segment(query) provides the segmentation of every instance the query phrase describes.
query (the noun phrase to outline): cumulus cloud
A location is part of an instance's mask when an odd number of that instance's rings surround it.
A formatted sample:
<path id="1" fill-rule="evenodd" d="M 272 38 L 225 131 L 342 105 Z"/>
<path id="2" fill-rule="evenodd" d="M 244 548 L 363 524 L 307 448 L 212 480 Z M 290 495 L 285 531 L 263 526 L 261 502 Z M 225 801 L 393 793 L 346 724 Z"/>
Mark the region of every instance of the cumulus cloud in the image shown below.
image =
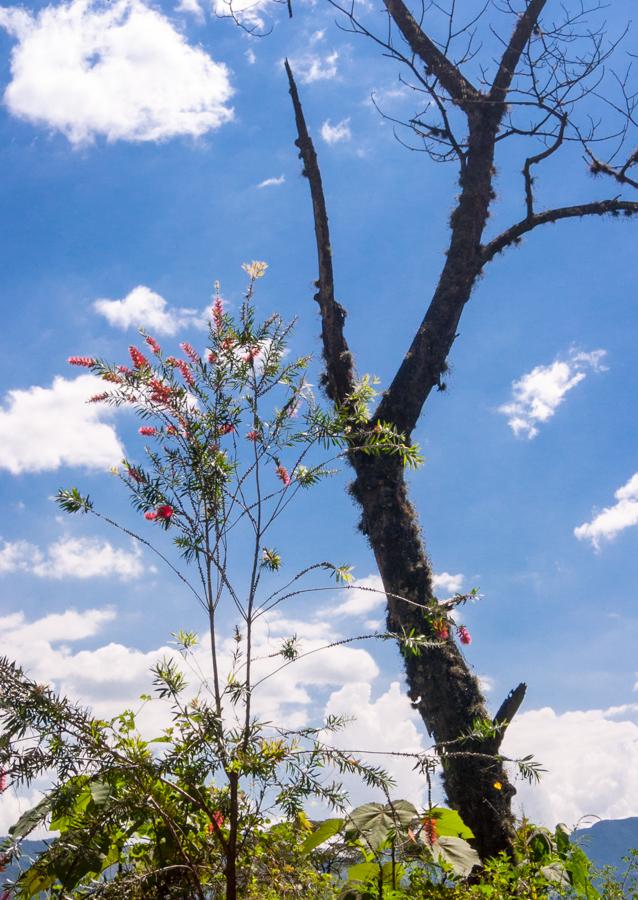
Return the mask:
<path id="1" fill-rule="evenodd" d="M 245 52 L 245 56 L 249 65 L 253 65 L 257 62 L 257 57 L 251 47 Z"/>
<path id="2" fill-rule="evenodd" d="M 625 529 L 638 524 L 638 471 L 630 478 L 628 482 L 617 490 L 614 495 L 616 501 L 614 505 L 604 508 L 600 513 L 596 514 L 590 522 L 582 524 L 574 529 L 575 536 L 580 540 L 590 540 L 595 549 L 599 549 L 603 541 L 610 541 Z"/>
<path id="3" fill-rule="evenodd" d="M 256 186 L 260 189 L 273 186 L 279 186 L 285 182 L 285 175 L 282 175 L 278 177 L 271 177 L 264 180 Z"/>
<path id="4" fill-rule="evenodd" d="M 35 386 L 24 390 L 20 389 L 10 390 L 0 411 L 0 467 L 14 474 L 54 470 L 62 466 L 75 466 L 98 469 L 105 469 L 119 462 L 125 453 L 114 428 L 100 420 L 114 414 L 109 407 L 85 402 L 90 396 L 103 390 L 105 384 L 95 376 L 86 374 L 70 380 L 59 376 L 55 378 L 50 388 Z"/>
<path id="5" fill-rule="evenodd" d="M 536 437 L 539 431 L 538 424 L 547 422 L 555 413 L 558 407 L 564 400 L 567 393 L 584 380 L 588 372 L 598 372 L 607 370 L 602 361 L 606 355 L 606 350 L 596 350 L 588 353 L 572 351 L 565 360 L 558 359 L 546 366 L 537 366 L 512 384 L 512 401 L 498 407 L 498 411 L 508 417 L 508 424 L 516 436 L 525 436 L 529 439 Z"/>
<path id="6" fill-rule="evenodd" d="M 320 133 L 323 140 L 330 145 L 340 142 L 350 141 L 351 137 L 350 120 L 351 119 L 347 118 L 342 120 L 334 125 L 330 124 L 330 120 L 326 120 L 321 127 Z"/>
<path id="7" fill-rule="evenodd" d="M 205 327 L 205 317 L 194 309 L 169 307 L 167 301 L 160 295 L 143 285 L 139 285 L 132 290 L 122 299 L 97 299 L 93 305 L 96 312 L 104 317 L 113 326 L 125 330 L 132 327 L 137 328 L 143 327 L 160 335 L 174 336 L 180 329 L 191 326 Z"/>
<path id="8" fill-rule="evenodd" d="M 265 25 L 264 14 L 271 5 L 271 0 L 212 0 L 212 8 L 215 14 L 220 17 L 231 17 L 247 27 L 249 32 L 254 32 L 263 29 Z"/>
<path id="9" fill-rule="evenodd" d="M 180 0 L 179 4 L 175 7 L 176 11 L 191 15 L 199 22 L 203 22 L 204 18 L 204 12 L 198 0 Z"/>
<path id="10" fill-rule="evenodd" d="M 307 84 L 324 80 L 331 80 L 337 77 L 338 71 L 337 65 L 339 57 L 338 51 L 333 51 L 325 55 L 315 54 L 308 54 L 292 59 L 291 60 L 291 67 L 302 83 Z"/>
<path id="11" fill-rule="evenodd" d="M 140 577 L 145 572 L 141 551 L 137 545 L 132 544 L 130 550 L 115 548 L 110 542 L 92 538 L 75 538 L 67 537 L 52 543 L 45 552 L 36 546 L 26 541 L 5 542 L 0 551 L 0 575 L 15 572 L 29 572 L 41 578 L 51 578 L 55 579 L 76 578 L 83 579 L 99 577 L 115 577 L 125 581 Z"/>
<path id="12" fill-rule="evenodd" d="M 574 827 L 583 817 L 620 818 L 638 815 L 638 704 L 600 710 L 596 709 L 557 713 L 549 707 L 525 712 L 516 716 L 506 733 L 502 751 L 511 757 L 520 757 L 533 753 L 547 771 L 542 776 L 540 784 L 531 786 L 524 782 L 517 784 L 518 793 L 514 803 L 533 821 L 553 828 L 559 821 Z"/>
<path id="13" fill-rule="evenodd" d="M 18 40 L 11 57 L 11 79 L 3 98 L 12 115 L 60 131 L 75 145 L 86 144 L 103 135 L 108 141 L 156 141 L 183 135 L 197 137 L 232 120 L 234 111 L 228 104 L 232 93 L 227 66 L 216 62 L 200 48 L 191 47 L 165 16 L 138 0 L 117 0 L 113 4 L 87 0 L 74 0 L 46 7 L 34 15 L 19 7 L 0 8 L 0 25 Z"/>
<path id="14" fill-rule="evenodd" d="M 451 574 L 447 572 L 438 573 L 433 575 L 433 587 L 436 592 L 443 594 L 447 597 L 460 593 L 465 579 L 464 575 L 460 573 L 456 574 Z"/>
<path id="15" fill-rule="evenodd" d="M 354 580 L 352 584 L 342 589 L 343 600 L 338 604 L 326 608 L 324 612 L 334 617 L 355 616 L 366 616 L 385 605 L 386 598 L 381 577 L 376 572 L 362 578 Z M 451 574 L 446 572 L 433 575 L 433 586 L 435 591 L 444 594 L 446 598 L 459 592 L 465 579 L 463 574 Z M 365 627 L 372 627 L 379 624 L 379 620 L 369 619 Z"/>
<path id="16" fill-rule="evenodd" d="M 395 680 L 376 700 L 372 698 L 372 685 L 360 681 L 347 685 L 332 693 L 327 703 L 325 713 L 355 718 L 343 730 L 325 738 L 331 745 L 350 752 L 364 762 L 383 767 L 396 783 L 389 794 L 396 799 L 410 799 L 417 804 L 423 803 L 427 781 L 426 777 L 414 771 L 414 757 L 392 757 L 391 753 L 421 753 L 425 751 L 424 731 L 419 714 L 412 707 L 407 695 Z M 361 784 L 359 779 L 347 778 L 344 782 L 353 805 L 374 800 L 385 802 L 383 793 L 379 791 L 376 795 L 369 787 Z M 374 750 L 375 754 L 365 754 L 365 750 Z"/>

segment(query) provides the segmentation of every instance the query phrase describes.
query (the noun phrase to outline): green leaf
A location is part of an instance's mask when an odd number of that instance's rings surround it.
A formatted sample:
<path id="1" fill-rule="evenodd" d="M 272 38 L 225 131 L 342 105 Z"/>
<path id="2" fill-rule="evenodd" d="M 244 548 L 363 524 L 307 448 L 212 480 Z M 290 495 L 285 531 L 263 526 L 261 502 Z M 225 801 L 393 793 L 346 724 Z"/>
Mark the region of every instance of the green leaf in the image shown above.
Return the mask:
<path id="1" fill-rule="evenodd" d="M 19 876 L 17 883 L 19 892 L 17 896 L 24 900 L 35 897 L 40 897 L 44 891 L 46 891 L 54 885 L 57 879 L 54 873 L 45 871 L 41 871 L 33 865 Z"/>
<path id="2" fill-rule="evenodd" d="M 51 807 L 51 798 L 45 797 L 35 806 L 23 813 L 15 824 L 9 828 L 9 833 L 13 839 L 26 837 L 37 825 L 39 825 L 50 811 Z"/>
<path id="3" fill-rule="evenodd" d="M 466 826 L 458 812 L 449 808 L 439 807 L 435 807 L 426 812 L 426 816 L 436 819 L 436 831 L 439 836 L 452 836 L 466 839 L 473 839 L 474 835 L 470 828 Z"/>
<path id="4" fill-rule="evenodd" d="M 100 806 L 104 805 L 111 795 L 111 786 L 105 782 L 100 780 L 96 780 L 90 783 L 90 791 L 92 799 L 97 806 Z"/>
<path id="5" fill-rule="evenodd" d="M 416 807 L 408 801 L 398 800 L 386 805 L 373 802 L 365 804 L 353 810 L 349 817 L 350 821 L 349 832 L 355 831 L 373 851 L 378 851 L 388 838 L 391 833 L 401 829 L 405 830 L 418 815 Z"/>
<path id="6" fill-rule="evenodd" d="M 573 845 L 570 857 L 566 860 L 565 865 L 570 877 L 571 883 L 578 896 L 587 898 L 587 900 L 593 900 L 600 897 L 598 891 L 593 887 L 590 876 L 591 862 L 581 848 Z"/>
<path id="7" fill-rule="evenodd" d="M 376 863 L 367 862 L 357 864 L 351 867 L 347 871 L 348 877 L 350 881 L 360 881 L 366 883 L 373 879 L 379 878 L 380 866 Z"/>
<path id="8" fill-rule="evenodd" d="M 323 821 L 314 832 L 309 835 L 302 844 L 302 851 L 307 853 L 313 850 L 327 840 L 335 835 L 341 830 L 344 820 L 339 818 L 332 818 Z"/>
<path id="9" fill-rule="evenodd" d="M 454 872 L 464 877 L 470 874 L 473 868 L 482 864 L 477 852 L 463 839 L 450 836 L 443 836 L 438 839 L 431 849 L 434 858 L 443 861 L 452 867 Z"/>

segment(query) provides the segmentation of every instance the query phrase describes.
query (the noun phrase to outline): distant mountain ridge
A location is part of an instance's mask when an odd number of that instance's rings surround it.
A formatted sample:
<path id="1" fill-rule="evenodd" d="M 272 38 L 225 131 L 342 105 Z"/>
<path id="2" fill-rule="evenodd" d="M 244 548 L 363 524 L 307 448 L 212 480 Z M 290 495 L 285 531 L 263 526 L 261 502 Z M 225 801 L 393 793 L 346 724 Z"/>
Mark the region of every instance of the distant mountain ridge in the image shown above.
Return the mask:
<path id="1" fill-rule="evenodd" d="M 631 817 L 622 819 L 597 821 L 592 827 L 577 829 L 572 836 L 572 841 L 579 845 L 597 867 L 611 865 L 620 870 L 625 868 L 621 858 L 627 855 L 630 849 L 638 849 L 638 817 Z"/>

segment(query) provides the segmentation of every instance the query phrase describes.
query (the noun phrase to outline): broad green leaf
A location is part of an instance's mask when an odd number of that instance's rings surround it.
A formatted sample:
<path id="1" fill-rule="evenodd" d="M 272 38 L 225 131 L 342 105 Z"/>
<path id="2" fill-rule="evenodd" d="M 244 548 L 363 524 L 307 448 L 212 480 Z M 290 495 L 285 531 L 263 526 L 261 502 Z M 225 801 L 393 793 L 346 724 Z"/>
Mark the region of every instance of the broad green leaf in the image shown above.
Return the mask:
<path id="1" fill-rule="evenodd" d="M 90 788 L 91 796 L 95 804 L 98 806 L 104 805 L 111 795 L 111 786 L 106 782 L 99 780 L 91 781 Z"/>
<path id="2" fill-rule="evenodd" d="M 376 851 L 380 849 L 392 832 L 405 829 L 419 816 L 415 806 L 406 800 L 398 800 L 386 805 L 373 802 L 365 804 L 352 811 L 348 831 L 360 835 L 370 848 Z"/>
<path id="3" fill-rule="evenodd" d="M 481 861 L 479 855 L 466 841 L 460 838 L 449 836 L 444 836 L 439 838 L 432 848 L 432 855 L 450 865 L 456 873 L 464 877 L 468 875 L 475 866 L 481 866 Z"/>
<path id="4" fill-rule="evenodd" d="M 314 832 L 307 836 L 302 845 L 303 852 L 310 852 L 330 838 L 337 834 L 341 829 L 343 825 L 343 819 L 335 818 L 331 818 L 322 822 Z"/>
<path id="5" fill-rule="evenodd" d="M 600 897 L 599 893 L 592 885 L 590 875 L 590 871 L 591 865 L 590 861 L 582 849 L 576 846 L 572 846 L 570 856 L 565 862 L 565 866 L 570 876 L 571 883 L 578 896 L 587 898 L 587 900 L 593 900 Z"/>
<path id="6" fill-rule="evenodd" d="M 46 891 L 54 885 L 57 880 L 55 874 L 51 872 L 38 870 L 35 864 L 21 874 L 17 882 L 18 890 L 17 896 L 23 900 L 30 900 L 30 898 L 39 897 Z"/>
<path id="7" fill-rule="evenodd" d="M 370 863 L 366 862 L 357 864 L 349 868 L 347 872 L 349 880 L 354 881 L 360 881 L 366 883 L 373 879 L 379 878 L 380 866 L 376 863 Z"/>
<path id="8" fill-rule="evenodd" d="M 458 812 L 449 808 L 439 807 L 435 807 L 425 812 L 425 817 L 431 817 L 436 819 L 436 828 L 438 836 L 448 836 L 459 837 L 465 839 L 472 839 L 474 835 L 470 828 L 466 826 Z"/>
<path id="9" fill-rule="evenodd" d="M 50 812 L 51 806 L 51 798 L 45 797 L 35 806 L 25 812 L 14 825 L 9 828 L 9 834 L 15 839 L 24 837 L 30 833 L 45 817 Z"/>

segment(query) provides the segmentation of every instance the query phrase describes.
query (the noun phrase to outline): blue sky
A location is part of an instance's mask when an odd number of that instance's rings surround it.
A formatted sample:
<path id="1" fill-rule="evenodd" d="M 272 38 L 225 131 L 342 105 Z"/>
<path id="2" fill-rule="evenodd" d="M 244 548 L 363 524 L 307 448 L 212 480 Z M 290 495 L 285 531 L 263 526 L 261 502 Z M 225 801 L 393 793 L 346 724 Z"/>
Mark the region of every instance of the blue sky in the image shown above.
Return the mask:
<path id="1" fill-rule="evenodd" d="M 456 173 L 400 146 L 370 102 L 370 93 L 394 116 L 411 111 L 411 93 L 401 89 L 396 69 L 372 44 L 338 29 L 329 5 L 302 3 L 290 22 L 283 7 L 261 3 L 243 14 L 273 30 L 257 39 L 195 0 L 176 6 L 120 0 L 110 6 L 77 1 L 64 5 L 0 6 L 0 154 L 2 310 L 0 469 L 3 514 L 0 532 L 0 645 L 37 675 L 104 711 L 114 710 L 149 687 L 145 671 L 177 627 L 202 627 L 196 611 L 175 581 L 126 540 L 91 523 L 61 520 L 50 498 L 59 486 L 75 484 L 89 491 L 102 508 L 132 525 L 135 517 L 106 471 L 123 454 L 142 450 L 131 419 L 98 413 L 82 403 L 91 391 L 65 363 L 73 353 L 122 359 L 140 324 L 167 343 L 204 340 L 197 324 L 218 278 L 230 303 L 241 296 L 244 260 L 266 259 L 270 267 L 257 295 L 260 310 L 298 317 L 294 349 L 320 355 L 313 287 L 316 270 L 309 197 L 293 144 L 295 134 L 281 59 L 293 64 L 321 161 L 331 223 L 338 297 L 349 310 L 348 336 L 360 373 L 374 373 L 387 385 L 420 320 L 442 264 Z M 636 692 L 638 486 L 635 343 L 635 222 L 600 220 L 550 225 L 491 263 L 465 311 L 452 353 L 448 391 L 431 397 L 416 432 L 427 462 L 409 478 L 441 593 L 478 586 L 484 598 L 463 616 L 474 638 L 466 656 L 484 680 L 494 707 L 522 679 L 530 685 L 525 710 L 511 730 L 510 753 L 535 753 L 550 771 L 535 794 L 520 788 L 526 810 L 546 823 L 591 815 L 638 815 L 638 699 Z M 310 721 L 325 709 L 359 712 L 351 738 L 381 749 L 428 746 L 426 736 L 398 687 L 403 683 L 397 654 L 384 647 L 343 652 L 282 684 L 263 708 Z M 357 577 L 375 585 L 373 557 L 356 531 L 356 510 L 344 493 L 346 471 L 291 514 L 289 565 L 327 557 L 352 564 Z M 309 645 L 383 620 L 383 607 L 362 593 L 345 612 L 343 596 L 302 603 L 271 624 L 271 637 L 297 630 Z M 537 194 L 542 206 L 612 195 L 613 187 L 592 180 L 575 149 L 543 171 Z M 499 160 L 493 231 L 522 216 L 521 158 L 508 150 Z M 607 13 L 611 33 L 619 33 L 629 16 L 630 2 L 616 2 Z M 24 801 L 7 793 L 2 799 L 0 832 Z M 396 768 L 400 791 L 422 790 L 407 768 Z M 631 31 L 619 56 L 636 43 Z"/>

